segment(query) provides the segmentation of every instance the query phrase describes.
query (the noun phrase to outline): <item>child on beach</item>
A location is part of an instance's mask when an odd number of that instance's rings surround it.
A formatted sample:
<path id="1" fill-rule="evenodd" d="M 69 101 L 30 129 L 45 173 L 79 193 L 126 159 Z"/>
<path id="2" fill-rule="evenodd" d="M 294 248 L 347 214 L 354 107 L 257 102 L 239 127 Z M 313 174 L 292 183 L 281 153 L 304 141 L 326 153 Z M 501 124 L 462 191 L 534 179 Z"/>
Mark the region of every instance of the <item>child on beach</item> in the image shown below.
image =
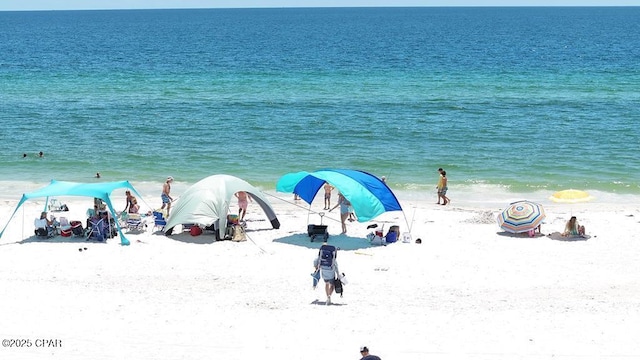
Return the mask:
<path id="1" fill-rule="evenodd" d="M 324 192 L 325 190 L 324 197 L 324 210 L 329 210 L 330 208 L 331 193 L 334 188 L 333 186 L 328 183 L 325 183 L 324 186 Z"/>

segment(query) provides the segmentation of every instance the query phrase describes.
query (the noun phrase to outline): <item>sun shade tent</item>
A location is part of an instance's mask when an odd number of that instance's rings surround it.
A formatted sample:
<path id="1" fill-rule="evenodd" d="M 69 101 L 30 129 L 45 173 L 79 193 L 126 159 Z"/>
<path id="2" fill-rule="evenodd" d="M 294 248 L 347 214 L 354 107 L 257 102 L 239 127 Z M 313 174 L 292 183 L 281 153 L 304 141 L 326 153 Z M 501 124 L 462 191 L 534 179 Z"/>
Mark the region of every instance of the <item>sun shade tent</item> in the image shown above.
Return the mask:
<path id="1" fill-rule="evenodd" d="M 227 225 L 226 219 L 235 193 L 243 191 L 249 194 L 254 202 L 259 204 L 274 228 L 278 229 L 280 224 L 271 205 L 262 192 L 244 180 L 230 175 L 219 174 L 210 176 L 199 181 L 187 189 L 180 197 L 177 205 L 173 207 L 165 228 L 165 233 L 170 234 L 176 225 L 185 224 L 196 224 L 205 227 L 215 224 L 220 238 L 224 237 Z"/>
<path id="2" fill-rule="evenodd" d="M 31 193 L 24 194 L 19 202 L 7 223 L 0 233 L 1 238 L 9 222 L 13 217 L 23 203 L 28 200 L 34 198 L 46 198 L 48 203 L 49 197 L 58 196 L 77 196 L 99 198 L 105 202 L 111 214 L 112 218 L 116 219 L 117 217 L 110 198 L 111 193 L 116 189 L 124 188 L 132 191 L 137 197 L 142 198 L 135 188 L 127 181 L 99 183 L 80 183 L 52 180 L 50 184 L 42 188 Z M 130 243 L 123 234 L 117 221 L 115 221 L 120 237 L 122 245 L 129 245 Z"/>
<path id="3" fill-rule="evenodd" d="M 327 182 L 336 188 L 351 203 L 359 222 L 368 222 L 386 211 L 403 211 L 395 195 L 385 183 L 377 177 L 364 171 L 344 169 L 323 169 L 311 173 L 307 172 L 299 172 L 286 174 L 280 178 L 276 186 L 276 191 L 297 194 L 310 205 L 321 187 Z"/>

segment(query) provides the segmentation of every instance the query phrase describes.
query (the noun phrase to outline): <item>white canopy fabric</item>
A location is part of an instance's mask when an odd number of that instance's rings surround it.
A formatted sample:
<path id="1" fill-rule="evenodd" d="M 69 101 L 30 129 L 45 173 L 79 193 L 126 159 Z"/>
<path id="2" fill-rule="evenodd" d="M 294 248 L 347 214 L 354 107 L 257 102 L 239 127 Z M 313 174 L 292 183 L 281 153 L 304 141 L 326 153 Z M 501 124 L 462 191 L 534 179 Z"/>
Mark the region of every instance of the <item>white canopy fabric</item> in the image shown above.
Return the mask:
<path id="1" fill-rule="evenodd" d="M 254 202 L 260 205 L 275 229 L 279 228 L 280 224 L 271 205 L 262 192 L 244 180 L 230 175 L 219 174 L 210 176 L 199 181 L 187 189 L 180 197 L 176 205 L 172 209 L 165 228 L 165 233 L 170 234 L 176 225 L 185 224 L 196 224 L 205 227 L 215 224 L 220 238 L 224 237 L 227 223 L 226 219 L 229 212 L 229 207 L 236 204 L 234 193 L 242 191 L 248 193 Z"/>

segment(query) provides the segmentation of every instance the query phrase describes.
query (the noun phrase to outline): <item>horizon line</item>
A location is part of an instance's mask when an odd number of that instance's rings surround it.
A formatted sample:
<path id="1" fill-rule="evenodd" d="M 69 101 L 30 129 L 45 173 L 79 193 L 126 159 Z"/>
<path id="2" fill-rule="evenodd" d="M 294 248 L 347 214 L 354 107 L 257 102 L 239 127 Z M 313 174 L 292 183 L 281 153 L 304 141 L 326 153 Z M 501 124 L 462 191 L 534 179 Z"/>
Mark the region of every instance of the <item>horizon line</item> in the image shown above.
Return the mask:
<path id="1" fill-rule="evenodd" d="M 132 10 L 234 10 L 269 9 L 325 9 L 372 8 L 621 8 L 625 7 L 630 8 L 635 8 L 640 6 L 636 5 L 445 5 L 392 5 L 378 6 L 353 5 L 349 6 L 272 6 L 220 7 L 151 7 L 111 8 L 66 8 L 6 9 L 0 9 L 0 12 L 19 12 L 42 11 L 109 11 Z"/>

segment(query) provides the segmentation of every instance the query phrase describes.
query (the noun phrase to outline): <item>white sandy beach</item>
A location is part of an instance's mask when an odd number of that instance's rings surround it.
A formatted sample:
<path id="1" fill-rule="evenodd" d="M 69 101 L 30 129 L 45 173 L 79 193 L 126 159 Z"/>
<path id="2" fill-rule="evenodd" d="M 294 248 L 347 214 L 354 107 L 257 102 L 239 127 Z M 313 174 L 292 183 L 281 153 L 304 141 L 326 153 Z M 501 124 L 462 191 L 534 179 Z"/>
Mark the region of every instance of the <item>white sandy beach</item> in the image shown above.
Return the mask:
<path id="1" fill-rule="evenodd" d="M 1 359 L 360 359 L 359 347 L 364 345 L 383 359 L 575 359 L 640 358 L 640 261 L 640 208 L 634 203 L 619 204 L 597 200 L 583 204 L 559 204 L 543 201 L 547 215 L 542 231 L 546 234 L 562 230 L 571 213 L 587 228 L 588 240 L 564 241 L 546 237 L 506 236 L 498 227 L 494 218 L 506 204 L 459 202 L 455 197 L 451 206 L 435 205 L 435 195 L 410 200 L 399 197 L 411 229 L 412 240 L 421 238 L 422 244 L 397 242 L 384 247 L 370 247 L 365 238 L 368 224 L 399 225 L 402 233 L 408 229 L 402 212 L 387 213 L 370 223 L 349 223 L 347 236 L 340 234 L 337 210 L 326 215 L 323 223 L 329 225 L 330 243 L 339 245 L 338 262 L 348 279 L 343 298 L 333 295 L 334 304 L 326 307 L 323 287 L 313 290 L 310 274 L 319 243 L 310 241 L 306 233 L 308 214 L 306 208 L 293 205 L 289 194 L 276 194 L 270 199 L 283 226 L 275 231 L 255 204 L 250 205 L 247 221 L 248 242 L 214 241 L 211 235 L 193 237 L 186 233 L 168 237 L 148 231 L 141 234 L 128 233 L 131 245 L 121 247 L 119 237 L 103 243 L 85 242 L 83 238 L 34 240 L 33 220 L 43 208 L 43 201 L 28 201 L 11 222 L 0 242 L 0 334 L 3 339 L 29 339 L 31 347 L 1 347 Z M 68 198 L 69 219 L 84 221 L 91 199 Z M 0 208 L 2 226 L 17 203 L 17 199 L 4 199 Z M 321 198 L 317 198 L 312 210 L 322 212 Z M 319 225 L 320 217 L 311 213 L 308 222 Z M 116 205 L 125 202 L 116 196 Z"/>

